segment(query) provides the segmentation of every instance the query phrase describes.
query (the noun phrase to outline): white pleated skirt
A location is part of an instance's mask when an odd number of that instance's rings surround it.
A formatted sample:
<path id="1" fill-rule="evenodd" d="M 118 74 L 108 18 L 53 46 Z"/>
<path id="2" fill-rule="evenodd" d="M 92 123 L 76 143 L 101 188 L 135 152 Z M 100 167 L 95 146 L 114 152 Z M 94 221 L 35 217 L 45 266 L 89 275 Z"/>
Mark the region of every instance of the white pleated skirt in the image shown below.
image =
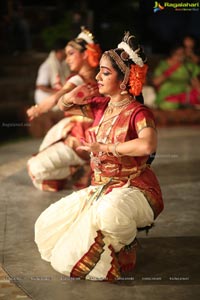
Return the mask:
<path id="1" fill-rule="evenodd" d="M 55 270 L 69 277 L 79 277 L 83 279 L 98 280 L 105 280 L 113 267 L 113 252 L 117 252 L 126 245 L 131 243 L 135 239 L 138 227 L 143 227 L 152 224 L 154 217 L 153 212 L 148 202 L 143 194 L 139 189 L 132 187 L 125 187 L 115 188 L 108 194 L 100 194 L 102 186 L 91 186 L 80 191 L 74 192 L 51 205 L 40 215 L 35 224 L 35 240 L 42 258 L 50 263 Z"/>

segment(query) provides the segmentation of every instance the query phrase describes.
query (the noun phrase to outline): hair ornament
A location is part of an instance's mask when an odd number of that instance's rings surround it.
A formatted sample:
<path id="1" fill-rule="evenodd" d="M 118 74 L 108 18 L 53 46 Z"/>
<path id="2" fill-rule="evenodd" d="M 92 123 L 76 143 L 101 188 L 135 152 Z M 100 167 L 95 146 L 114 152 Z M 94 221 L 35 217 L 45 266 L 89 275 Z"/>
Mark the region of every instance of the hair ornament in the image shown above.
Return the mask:
<path id="1" fill-rule="evenodd" d="M 124 50 L 129 56 L 129 57 L 135 64 L 141 66 L 139 67 L 143 67 L 144 63 L 142 59 L 142 58 L 139 57 L 137 53 L 138 52 L 138 48 L 136 51 L 133 51 L 129 45 L 125 42 L 121 42 L 117 47 Z"/>
<path id="2" fill-rule="evenodd" d="M 134 35 L 130 35 L 130 32 L 128 31 L 127 30 L 124 34 L 123 41 L 127 43 L 128 45 L 130 41 L 130 40 L 133 36 L 134 39 L 136 37 Z"/>
<path id="3" fill-rule="evenodd" d="M 73 40 L 69 41 L 68 45 L 69 45 L 81 52 L 85 51 L 87 53 L 87 57 L 89 65 L 94 68 L 96 68 L 99 64 L 100 59 L 102 52 L 100 45 L 94 42 L 94 37 L 92 33 L 83 26 L 81 26 L 81 33 Z"/>
<path id="4" fill-rule="evenodd" d="M 77 37 L 78 39 L 82 39 L 84 40 L 89 44 L 93 44 L 94 42 L 94 37 L 92 33 L 83 26 L 81 26 L 81 32 Z"/>
<path id="5" fill-rule="evenodd" d="M 120 86 L 120 89 L 125 90 L 126 88 L 126 86 L 129 80 L 129 75 L 130 71 L 129 67 L 127 67 L 125 63 L 123 58 L 117 54 L 116 49 L 110 49 L 112 50 L 105 51 L 105 55 L 106 53 L 114 60 L 118 67 L 124 75 L 124 77 L 123 81 Z"/>
<path id="6" fill-rule="evenodd" d="M 112 58 L 116 63 L 118 67 L 121 71 L 121 72 L 125 74 L 127 69 L 129 69 L 124 62 L 124 60 L 119 56 L 115 50 L 117 49 L 110 49 L 112 50 L 105 51 L 105 54 L 111 55 L 109 56 L 112 57 Z"/>
<path id="7" fill-rule="evenodd" d="M 129 56 L 127 52 L 123 51 L 120 56 L 122 57 L 120 58 L 124 61 L 128 61 L 129 60 Z"/>
<path id="8" fill-rule="evenodd" d="M 117 49 L 113 49 L 106 51 L 115 62 L 119 69 L 125 75 L 120 85 L 121 94 L 126 94 L 128 89 L 128 92 L 134 96 L 138 96 L 141 94 L 144 83 L 145 83 L 148 67 L 146 63 L 147 59 L 143 53 L 142 48 L 137 44 L 130 38 L 136 38 L 128 32 L 126 32 L 124 37 L 121 43 L 119 44 Z M 140 55 L 141 53 L 145 57 L 144 62 Z M 135 46 L 136 50 L 132 50 L 134 49 L 134 43 L 138 46 Z M 131 64 L 130 59 L 132 62 Z"/>
<path id="9" fill-rule="evenodd" d="M 102 52 L 101 48 L 100 48 L 99 44 L 89 44 L 85 47 L 87 48 L 86 51 L 88 55 L 88 61 L 90 65 L 90 66 L 95 67 L 97 67 L 99 64 L 100 59 Z"/>
<path id="10" fill-rule="evenodd" d="M 142 92 L 143 84 L 145 83 L 147 71 L 148 70 L 148 66 L 145 64 L 141 67 L 137 65 L 133 65 L 132 63 L 130 70 L 129 84 L 130 88 L 129 91 L 132 95 L 137 96 Z"/>

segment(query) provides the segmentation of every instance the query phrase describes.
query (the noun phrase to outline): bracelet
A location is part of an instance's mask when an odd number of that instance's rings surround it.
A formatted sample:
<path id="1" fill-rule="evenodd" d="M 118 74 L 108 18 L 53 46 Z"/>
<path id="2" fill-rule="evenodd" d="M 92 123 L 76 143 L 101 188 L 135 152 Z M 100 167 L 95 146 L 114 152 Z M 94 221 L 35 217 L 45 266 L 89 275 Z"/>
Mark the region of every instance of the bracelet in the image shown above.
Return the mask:
<path id="1" fill-rule="evenodd" d="M 117 150 L 117 146 L 121 143 L 120 142 L 116 142 L 118 143 L 113 144 L 113 147 L 112 152 L 114 156 L 119 157 L 124 155 L 120 154 Z"/>
<path id="2" fill-rule="evenodd" d="M 63 106 L 67 108 L 69 108 L 73 106 L 75 104 L 73 103 L 65 103 L 63 97 L 65 96 L 62 96 L 61 101 Z"/>
<path id="3" fill-rule="evenodd" d="M 38 117 L 39 113 L 38 107 L 39 108 L 38 104 L 36 104 L 33 106 L 34 110 L 34 116 L 37 117 Z"/>

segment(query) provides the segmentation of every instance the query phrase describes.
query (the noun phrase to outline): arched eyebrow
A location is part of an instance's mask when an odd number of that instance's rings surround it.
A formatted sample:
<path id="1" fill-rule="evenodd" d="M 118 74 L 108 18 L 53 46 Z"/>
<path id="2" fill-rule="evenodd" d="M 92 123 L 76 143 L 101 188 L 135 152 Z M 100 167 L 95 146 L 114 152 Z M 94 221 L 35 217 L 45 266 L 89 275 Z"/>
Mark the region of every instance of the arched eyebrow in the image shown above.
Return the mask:
<path id="1" fill-rule="evenodd" d="M 105 69 L 109 71 L 109 72 L 113 71 L 111 69 L 105 66 L 100 66 L 100 69 Z"/>

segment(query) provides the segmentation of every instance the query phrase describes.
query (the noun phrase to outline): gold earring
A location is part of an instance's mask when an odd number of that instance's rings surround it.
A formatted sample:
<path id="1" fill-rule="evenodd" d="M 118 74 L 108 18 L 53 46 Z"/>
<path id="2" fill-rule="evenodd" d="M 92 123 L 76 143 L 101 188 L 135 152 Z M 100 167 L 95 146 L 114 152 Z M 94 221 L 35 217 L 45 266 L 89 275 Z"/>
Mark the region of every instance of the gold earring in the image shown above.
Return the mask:
<path id="1" fill-rule="evenodd" d="M 120 89 L 123 90 L 119 93 L 122 95 L 128 94 L 128 91 L 126 89 L 126 84 L 124 84 L 123 81 L 120 85 Z"/>
<path id="2" fill-rule="evenodd" d="M 123 95 L 128 94 L 128 91 L 126 90 L 122 90 L 120 93 L 120 95 Z"/>

